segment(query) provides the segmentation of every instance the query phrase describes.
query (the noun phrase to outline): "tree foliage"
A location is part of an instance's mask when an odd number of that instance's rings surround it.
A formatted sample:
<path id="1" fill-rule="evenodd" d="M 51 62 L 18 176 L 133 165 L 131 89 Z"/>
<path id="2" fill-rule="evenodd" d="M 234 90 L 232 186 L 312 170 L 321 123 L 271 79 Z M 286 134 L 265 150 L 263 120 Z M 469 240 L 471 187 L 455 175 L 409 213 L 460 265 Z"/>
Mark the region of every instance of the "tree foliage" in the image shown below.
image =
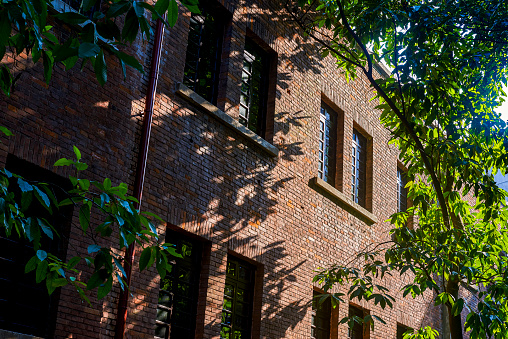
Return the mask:
<path id="1" fill-rule="evenodd" d="M 41 61 L 44 68 L 44 78 L 49 84 L 55 64 L 62 63 L 67 71 L 72 68 L 79 62 L 81 69 L 90 61 L 99 84 L 103 85 L 107 82 L 108 70 L 106 54 L 117 56 L 125 78 L 127 65 L 143 73 L 143 66 L 130 52 L 125 52 L 123 47 L 133 42 L 140 32 L 142 36 L 149 38 L 153 32 L 150 20 L 161 19 L 167 27 L 172 27 L 176 22 L 178 14 L 178 6 L 175 0 L 159 0 L 153 6 L 148 2 L 132 0 L 87 0 L 77 1 L 80 7 L 73 9 L 68 3 L 76 1 L 54 0 L 1 0 L 0 5 L 0 62 L 0 86 L 5 95 L 10 95 L 13 86 L 21 73 L 16 75 L 4 57 L 8 55 L 14 58 L 23 53 L 30 56 L 34 63 Z M 199 12 L 197 5 L 198 0 L 185 0 L 180 2 L 192 12 Z M 59 28 L 63 23 L 72 27 L 70 34 L 63 34 Z M 63 5 L 67 11 L 59 10 Z"/>
<path id="2" fill-rule="evenodd" d="M 508 164 L 508 134 L 505 123 L 495 111 L 503 100 L 502 86 L 507 84 L 508 46 L 508 2 L 500 0 L 488 1 L 466 0 L 449 1 L 351 0 L 320 0 L 316 1 L 299 1 L 300 9 L 296 10 L 288 3 L 287 9 L 299 25 L 320 44 L 324 55 L 331 55 L 349 80 L 361 76 L 368 79 L 379 101 L 382 123 L 391 133 L 391 143 L 399 147 L 401 160 L 407 169 L 408 189 L 412 207 L 391 217 L 393 241 L 361 252 L 355 264 L 334 266 L 319 272 L 316 277 L 326 290 L 337 284 L 350 286 L 348 297 L 368 300 L 383 307 L 392 307 L 395 300 L 382 284 L 382 278 L 387 274 L 411 274 L 413 281 L 404 287 L 404 295 L 419 296 L 429 290 L 435 292 L 435 305 L 446 305 L 450 325 L 448 330 L 453 339 L 462 338 L 464 331 L 470 331 L 471 338 L 508 338 L 508 254 L 506 193 L 495 184 L 494 176 L 498 171 L 505 175 Z M 386 76 L 376 76 L 382 62 L 389 70 Z M 471 303 L 464 293 L 472 293 L 478 303 Z M 408 221 L 414 218 L 418 221 L 416 228 L 408 227 Z M 468 314 L 465 323 L 461 323 L 461 312 Z"/>
<path id="3" fill-rule="evenodd" d="M 142 248 L 138 269 L 143 270 L 154 265 L 162 279 L 170 269 L 172 258 L 181 257 L 172 244 L 160 243 L 156 223 L 164 221 L 151 212 L 139 212 L 134 205 L 138 200 L 127 194 L 128 188 L 124 182 L 115 187 L 108 177 L 101 182 L 80 178 L 80 174 L 89 167 L 81 159 L 81 152 L 74 146 L 75 160 L 62 158 L 56 162 L 54 166 L 73 166 L 78 176 L 68 176 L 73 188 L 68 190 L 55 184 L 44 182 L 30 181 L 5 169 L 0 169 L 0 236 L 19 239 L 33 246 L 34 255 L 26 264 L 25 273 L 36 270 L 36 283 L 45 282 L 49 294 L 59 287 L 71 284 L 83 300 L 90 301 L 85 291 L 97 289 L 97 296 L 99 300 L 109 293 L 116 280 L 122 289 L 129 288 L 125 284 L 126 273 L 122 265 L 124 252 L 129 245 L 135 243 Z M 72 205 L 78 213 L 79 228 L 88 250 L 84 253 L 78 250 L 73 257 L 67 260 L 48 250 L 50 242 L 64 242 L 64 230 L 58 225 L 52 224 L 47 215 L 56 215 L 66 205 Z M 87 265 L 91 274 L 87 279 L 83 279 L 81 273 Z M 66 198 L 59 201 L 56 196 L 63 194 Z"/>

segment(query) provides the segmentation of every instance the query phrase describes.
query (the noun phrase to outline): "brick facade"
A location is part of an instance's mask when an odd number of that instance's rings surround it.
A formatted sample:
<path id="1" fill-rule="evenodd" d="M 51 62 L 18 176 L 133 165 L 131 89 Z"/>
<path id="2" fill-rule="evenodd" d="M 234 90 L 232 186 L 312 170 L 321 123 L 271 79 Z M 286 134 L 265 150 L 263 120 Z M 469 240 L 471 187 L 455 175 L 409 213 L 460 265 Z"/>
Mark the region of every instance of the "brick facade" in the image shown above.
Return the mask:
<path id="1" fill-rule="evenodd" d="M 242 134 L 175 93 L 177 83 L 182 83 L 190 13 L 182 12 L 175 27 L 165 32 L 143 198 L 142 209 L 152 211 L 168 221 L 168 227 L 195 235 L 205 244 L 201 270 L 196 338 L 219 338 L 228 253 L 256 265 L 252 338 L 310 338 L 312 279 L 316 268 L 348 263 L 365 246 L 389 239 L 390 224 L 384 222 L 397 209 L 397 150 L 388 145 L 389 133 L 381 125 L 367 80 L 362 77 L 348 83 L 337 69 L 332 58 L 321 58 L 312 42 L 304 39 L 270 1 L 224 1 L 224 7 L 233 15 L 224 40 L 218 108 L 231 117 L 238 120 L 243 52 L 246 34 L 259 40 L 276 53 L 276 74 L 269 80 L 274 88 L 272 103 L 273 135 L 267 139 L 279 150 L 275 158 Z M 56 66 L 50 85 L 44 84 L 41 64 L 33 65 L 22 57 L 7 57 L 7 64 L 22 74 L 11 97 L 0 100 L 0 122 L 15 134 L 11 137 L 0 137 L 0 164 L 4 166 L 8 153 L 65 176 L 69 174 L 66 169 L 51 167 L 59 157 L 72 158 L 72 145 L 78 146 L 89 166 L 85 174 L 96 181 L 108 176 L 115 183 L 124 182 L 133 185 L 146 89 L 147 77 L 129 69 L 124 81 L 119 65 L 111 57 L 107 84 L 102 89 L 96 82 L 91 68 L 66 70 Z M 367 209 L 378 221 L 367 223 L 364 216 L 310 182 L 318 173 L 318 143 L 320 106 L 323 101 L 340 115 L 337 187 L 347 198 L 351 196 L 351 150 L 353 127 L 368 138 Z M 92 296 L 92 307 L 77 301 L 77 294 L 68 287 L 61 290 L 55 338 L 108 338 L 114 335 L 118 290 L 117 285 L 111 294 L 98 303 Z M 371 305 L 358 305 L 383 318 L 387 325 L 377 323 L 369 338 L 395 338 L 397 323 L 416 328 L 428 323 L 440 331 L 440 308 L 434 307 L 429 295 L 415 300 L 403 299 L 400 291 L 393 309 L 382 310 Z M 128 338 L 153 338 L 159 283 L 155 268 L 142 272 L 134 271 L 127 327 Z M 148 70 L 152 45 L 139 38 L 131 49 Z M 68 257 L 77 250 L 86 251 L 79 229 L 72 229 Z M 403 277 L 386 277 L 382 283 L 397 292 L 406 283 Z M 347 338 L 347 325 L 332 325 L 332 338 Z M 333 314 L 334 319 L 347 315 L 349 305 L 343 304 Z M 166 232 L 166 225 L 159 225 L 160 233 Z"/>

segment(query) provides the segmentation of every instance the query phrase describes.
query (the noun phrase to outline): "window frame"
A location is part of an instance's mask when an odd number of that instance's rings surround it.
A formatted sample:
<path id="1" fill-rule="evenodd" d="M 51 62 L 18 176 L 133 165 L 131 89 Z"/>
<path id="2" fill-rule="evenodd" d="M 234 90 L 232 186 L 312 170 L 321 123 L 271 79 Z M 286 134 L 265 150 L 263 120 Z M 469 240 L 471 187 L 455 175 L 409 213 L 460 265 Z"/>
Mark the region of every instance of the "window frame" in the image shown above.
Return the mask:
<path id="1" fill-rule="evenodd" d="M 341 167 L 338 160 L 339 158 L 339 126 L 339 114 L 322 100 L 320 110 L 318 146 L 318 177 L 334 187 L 340 186 L 340 174 L 339 167 Z M 329 155 L 325 154 L 325 149 L 328 142 Z M 324 161 L 328 159 L 328 163 Z"/>
<path id="2" fill-rule="evenodd" d="M 414 332 L 413 328 L 410 327 L 402 324 L 401 323 L 397 323 L 397 328 L 396 339 L 403 339 L 403 334 L 409 330 L 413 331 Z"/>
<path id="3" fill-rule="evenodd" d="M 406 187 L 407 183 L 407 172 L 399 166 L 397 166 L 397 213 L 406 212 L 409 206 L 408 191 Z"/>
<path id="4" fill-rule="evenodd" d="M 369 151 L 368 142 L 368 138 L 364 135 L 356 127 L 353 128 L 352 143 L 352 179 L 351 183 L 352 191 L 352 200 L 356 203 L 365 208 L 368 207 L 367 201 L 368 191 L 368 155 Z"/>
<path id="5" fill-rule="evenodd" d="M 168 228 L 166 232 L 166 243 L 172 243 L 176 246 L 177 252 L 181 253 L 184 242 L 191 244 L 196 251 L 189 256 L 189 261 L 184 258 L 173 258 L 174 266 L 172 272 L 167 275 L 178 274 L 175 270 L 179 270 L 182 265 L 187 269 L 191 266 L 193 274 L 190 278 L 192 281 L 187 284 L 191 286 L 190 297 L 182 297 L 191 300 L 191 310 L 186 313 L 191 314 L 189 318 L 192 323 L 190 327 L 186 325 L 179 326 L 174 324 L 173 314 L 175 309 L 175 296 L 178 296 L 174 289 L 165 291 L 162 287 L 163 281 L 161 278 L 157 308 L 157 312 L 154 325 L 156 330 L 158 326 L 167 328 L 166 329 L 163 337 L 154 335 L 154 338 L 169 339 L 172 334 L 175 335 L 175 331 L 171 331 L 173 326 L 184 329 L 194 337 L 196 332 L 198 316 L 199 312 L 198 307 L 203 261 L 203 255 L 205 251 L 204 243 L 196 238 Z M 170 300 L 172 306 L 160 305 L 161 295 L 167 294 L 173 300 Z M 159 315 L 159 309 L 163 312 L 168 312 L 167 321 L 158 320 Z M 175 276 L 172 280 L 177 281 L 182 280 Z M 182 333 L 176 333 L 177 336 Z"/>
<path id="6" fill-rule="evenodd" d="M 331 329 L 332 312 L 331 301 L 328 297 L 321 305 L 317 305 L 318 303 L 317 298 L 322 294 L 315 290 L 314 289 L 311 311 L 311 339 L 330 339 Z M 321 327 L 316 324 L 316 319 L 325 319 L 326 324 L 325 325 L 326 329 Z"/>
<path id="7" fill-rule="evenodd" d="M 271 55 L 251 37 L 247 36 L 245 41 L 243 58 L 242 63 L 242 70 L 239 107 L 239 122 L 264 139 L 266 135 L 269 88 L 270 66 Z M 259 68 L 259 76 L 256 75 L 257 81 L 260 83 L 257 91 L 252 90 L 253 86 L 255 71 L 255 62 L 260 59 Z M 258 111 L 253 111 L 253 99 L 256 94 L 259 99 L 258 105 Z M 257 120 L 257 123 L 251 124 L 253 117 Z M 246 63 L 251 63 L 250 68 L 246 69 Z M 245 75 L 248 77 L 249 81 L 245 81 Z M 248 98 L 244 101 L 241 99 L 245 97 Z M 247 87 L 247 92 L 243 89 Z M 243 116 L 242 109 L 245 113 Z"/>
<path id="8" fill-rule="evenodd" d="M 229 338 L 232 338 L 231 334 L 237 330 L 237 320 L 238 314 L 236 314 L 238 303 L 247 304 L 246 316 L 241 316 L 249 321 L 246 328 L 242 329 L 246 333 L 245 337 L 247 338 L 252 335 L 252 327 L 254 308 L 254 296 L 257 267 L 243 260 L 229 254 L 228 256 L 226 267 L 226 278 L 223 297 L 223 303 L 221 315 L 221 327 L 220 338 L 228 338 L 223 336 L 223 333 L 227 333 L 227 331 L 222 332 L 225 328 L 229 328 Z M 240 269 L 235 269 L 235 273 L 231 276 L 229 269 L 231 263 L 235 263 L 237 268 L 241 265 L 249 270 L 249 277 L 245 279 L 239 277 Z M 237 300 L 237 288 L 242 288 L 243 290 L 248 292 L 247 301 Z M 234 287 L 232 297 L 226 294 L 228 285 Z M 231 300 L 231 310 L 226 309 L 227 300 Z M 227 313 L 231 315 L 231 319 L 229 324 L 225 321 Z"/>
<path id="9" fill-rule="evenodd" d="M 223 60 L 222 56 L 224 45 L 224 39 L 226 34 L 226 30 L 231 20 L 231 14 L 216 1 L 205 1 L 201 0 L 198 5 L 201 12 L 200 14 L 192 13 L 189 20 L 189 27 L 187 45 L 185 58 L 183 79 L 182 81 L 184 85 L 214 105 L 217 105 L 219 93 L 221 68 Z M 212 35 L 214 38 L 211 43 L 214 47 L 214 59 L 210 62 L 213 66 L 211 86 L 211 91 L 207 93 L 206 86 L 203 88 L 199 78 L 200 74 L 206 73 L 208 62 L 202 60 L 201 56 L 201 51 L 209 49 L 210 45 L 203 46 L 202 41 L 208 41 L 202 37 L 207 33 L 211 32 L 205 32 L 206 25 L 213 26 L 214 30 Z M 196 55 L 192 60 L 190 54 L 190 49 L 193 44 L 192 37 L 194 26 L 199 26 Z M 213 22 L 207 22 L 207 15 L 211 17 Z M 188 72 L 194 75 L 188 77 Z M 194 71 L 190 70 L 191 67 Z"/>

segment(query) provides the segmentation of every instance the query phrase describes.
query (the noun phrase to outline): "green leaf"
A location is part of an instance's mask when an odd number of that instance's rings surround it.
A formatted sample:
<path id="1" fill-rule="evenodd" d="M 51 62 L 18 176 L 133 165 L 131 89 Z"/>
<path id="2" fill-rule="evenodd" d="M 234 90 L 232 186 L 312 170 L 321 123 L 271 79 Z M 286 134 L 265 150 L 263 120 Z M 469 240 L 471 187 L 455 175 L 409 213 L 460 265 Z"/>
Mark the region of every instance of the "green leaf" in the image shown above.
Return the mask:
<path id="1" fill-rule="evenodd" d="M 62 159 L 57 160 L 53 166 L 66 166 L 71 165 L 75 163 L 73 160 L 71 160 L 64 158 L 60 158 Z"/>
<path id="2" fill-rule="evenodd" d="M 106 64 L 103 52 L 103 50 L 101 50 L 95 60 L 94 68 L 97 80 L 101 86 L 104 86 L 107 80 L 107 71 Z"/>
<path id="3" fill-rule="evenodd" d="M 53 233 L 50 227 L 46 225 L 44 221 L 42 219 L 38 218 L 37 217 L 37 221 L 39 225 L 44 233 L 45 234 L 51 239 L 53 239 Z"/>
<path id="4" fill-rule="evenodd" d="M 125 23 L 123 28 L 122 31 L 122 38 L 129 42 L 133 42 L 136 38 L 139 30 L 139 21 L 135 11 L 132 7 L 128 12 L 125 19 Z"/>
<path id="5" fill-rule="evenodd" d="M 85 163 L 80 163 L 78 162 L 74 164 L 75 167 L 78 171 L 82 171 L 87 169 L 88 167 L 89 166 Z"/>
<path id="6" fill-rule="evenodd" d="M 29 183 L 25 181 L 21 178 L 19 177 L 17 181 L 19 187 L 22 192 L 28 192 L 33 190 L 33 186 L 29 184 Z"/>
<path id="7" fill-rule="evenodd" d="M 40 261 L 44 261 L 47 257 L 47 252 L 43 250 L 38 250 L 36 254 Z"/>
<path id="8" fill-rule="evenodd" d="M 168 10 L 169 2 L 169 0 L 157 0 L 156 4 L 154 6 L 155 11 L 161 16 Z"/>
<path id="9" fill-rule="evenodd" d="M 84 233 L 86 233 L 89 227 L 90 223 L 90 206 L 87 204 L 83 204 L 80 209 L 79 212 L 79 221 L 82 229 Z"/>
<path id="10" fill-rule="evenodd" d="M 191 11 L 191 13 L 199 14 L 201 13 L 198 4 L 199 4 L 199 0 L 181 0 L 182 5 L 186 7 L 187 9 Z"/>
<path id="11" fill-rule="evenodd" d="M 87 250 L 89 254 L 93 253 L 98 252 L 101 250 L 101 246 L 94 244 L 90 245 L 89 245 Z"/>
<path id="12" fill-rule="evenodd" d="M 44 75 L 46 83 L 49 84 L 51 77 L 53 68 L 54 60 L 52 55 L 50 51 L 43 50 L 42 52 L 44 71 Z"/>
<path id="13" fill-rule="evenodd" d="M 47 279 L 46 281 L 46 285 L 49 295 L 50 295 L 54 292 L 56 288 L 61 287 L 67 285 L 68 281 L 64 278 L 53 278 L 51 279 Z"/>
<path id="14" fill-rule="evenodd" d="M 37 256 L 33 256 L 27 263 L 25 267 L 25 273 L 31 272 L 32 271 L 36 268 L 38 263 L 40 262 Z"/>
<path id="15" fill-rule="evenodd" d="M 95 272 L 94 272 L 88 281 L 87 286 L 87 290 L 91 290 L 99 286 L 103 283 L 104 279 L 102 278 L 101 277 L 101 272 L 103 271 L 97 271 Z"/>
<path id="16" fill-rule="evenodd" d="M 0 85 L 5 95 L 10 96 L 11 87 L 12 87 L 13 78 L 9 70 L 6 65 L 2 65 L 2 67 L 0 70 Z"/>
<path id="17" fill-rule="evenodd" d="M 143 271 L 147 266 L 150 261 L 152 254 L 152 248 L 150 247 L 146 247 L 142 252 L 140 256 L 139 263 L 139 267 L 140 271 Z"/>
<path id="18" fill-rule="evenodd" d="M 82 24 L 89 20 L 89 18 L 81 14 L 74 12 L 63 12 L 65 13 L 60 13 L 55 15 L 56 18 L 65 22 L 65 23 L 73 25 L 77 25 Z"/>
<path id="19" fill-rule="evenodd" d="M 77 147 L 75 146 L 73 146 L 73 150 L 76 156 L 77 161 L 81 160 L 81 153 Z"/>
<path id="20" fill-rule="evenodd" d="M 40 261 L 39 263 L 38 261 L 36 272 L 36 282 L 39 283 L 43 281 L 46 278 L 48 269 L 48 261 Z"/>
<path id="21" fill-rule="evenodd" d="M 170 26 L 172 27 L 176 24 L 178 16 L 178 5 L 176 1 L 175 0 L 171 0 L 169 4 L 168 14 L 167 19 Z"/>
<path id="22" fill-rule="evenodd" d="M 97 0 L 83 0 L 82 5 L 82 10 L 85 12 L 89 11 L 95 4 Z"/>
<path id="23" fill-rule="evenodd" d="M 111 276 L 110 276 L 105 283 L 101 286 L 99 286 L 97 293 L 97 297 L 99 300 L 103 298 L 110 292 L 112 288 L 112 284 L 113 280 Z"/>
<path id="24" fill-rule="evenodd" d="M 106 14 L 107 18 L 111 18 L 119 16 L 127 12 L 131 7 L 131 3 L 128 1 L 121 1 L 116 3 L 115 3 L 111 6 Z"/>
<path id="25" fill-rule="evenodd" d="M 1 132 L 7 136 L 12 136 L 13 134 L 10 130 L 3 126 L 0 126 L 0 132 Z"/>
<path id="26" fill-rule="evenodd" d="M 81 58 L 85 58 L 94 57 L 100 53 L 101 51 L 100 47 L 97 44 L 93 43 L 85 42 L 80 44 L 78 51 L 78 56 Z"/>
<path id="27" fill-rule="evenodd" d="M 51 214 L 51 207 L 50 209 L 51 204 L 50 200 L 46 194 L 47 193 L 42 192 L 37 186 L 32 186 L 35 188 L 36 196 L 41 199 L 38 200 L 49 210 Z"/>

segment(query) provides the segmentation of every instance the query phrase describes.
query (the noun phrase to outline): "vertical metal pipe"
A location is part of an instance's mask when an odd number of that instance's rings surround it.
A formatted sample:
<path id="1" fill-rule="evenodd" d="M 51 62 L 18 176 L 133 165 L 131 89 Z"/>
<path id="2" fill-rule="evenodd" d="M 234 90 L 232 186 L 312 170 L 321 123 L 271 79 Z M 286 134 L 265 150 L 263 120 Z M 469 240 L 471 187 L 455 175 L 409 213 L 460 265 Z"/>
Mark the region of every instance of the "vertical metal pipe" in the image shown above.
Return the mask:
<path id="1" fill-rule="evenodd" d="M 146 165 L 150 139 L 154 101 L 157 84 L 164 31 L 164 25 L 161 19 L 157 20 L 149 77 L 142 129 L 134 186 L 134 197 L 140 202 L 135 206 L 139 211 L 141 203 L 146 169 Z M 120 339 L 124 338 L 128 307 L 129 295 L 129 291 L 125 289 L 121 291 L 118 306 L 116 325 L 115 339 Z M 131 282 L 132 270 L 135 254 L 135 242 L 128 247 L 124 260 L 124 269 L 126 273 L 126 283 L 130 288 Z M 167 17 L 164 14 L 163 19 Z"/>

